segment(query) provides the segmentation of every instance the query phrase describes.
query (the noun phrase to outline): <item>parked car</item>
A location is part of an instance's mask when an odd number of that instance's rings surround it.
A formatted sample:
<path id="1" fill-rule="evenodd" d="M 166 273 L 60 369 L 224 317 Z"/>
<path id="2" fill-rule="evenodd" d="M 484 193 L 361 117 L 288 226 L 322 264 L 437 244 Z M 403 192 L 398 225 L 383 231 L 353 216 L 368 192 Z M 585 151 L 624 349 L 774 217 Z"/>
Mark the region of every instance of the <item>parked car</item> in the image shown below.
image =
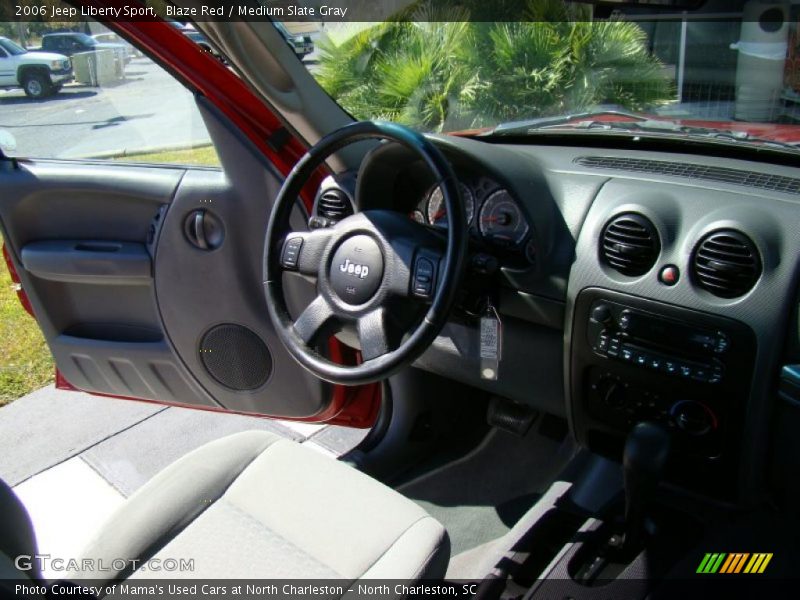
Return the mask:
<path id="1" fill-rule="evenodd" d="M 29 98 L 39 99 L 57 93 L 63 85 L 73 79 L 72 67 L 69 58 L 65 55 L 51 52 L 35 51 L 28 51 L 6 37 L 0 37 L 0 88 L 14 88 L 21 87 Z"/>
<path id="2" fill-rule="evenodd" d="M 314 50 L 314 45 L 311 37 L 307 35 L 293 34 L 286 28 L 284 24 L 276 20 L 274 24 L 276 28 L 296 55 L 301 58 L 313 52 Z"/>
<path id="3" fill-rule="evenodd" d="M 114 32 L 102 32 L 104 33 L 93 34 L 91 37 L 101 44 L 118 44 L 125 47 L 129 57 L 133 57 L 142 56 L 141 52 L 134 46 Z"/>
<path id="4" fill-rule="evenodd" d="M 45 34 L 42 39 L 42 50 L 48 51 L 59 52 L 69 57 L 82 52 L 89 52 L 103 50 L 113 50 L 120 67 L 124 67 L 131 60 L 131 56 L 126 45 L 115 43 L 108 43 L 100 42 L 91 36 L 84 33 L 74 32 Z"/>

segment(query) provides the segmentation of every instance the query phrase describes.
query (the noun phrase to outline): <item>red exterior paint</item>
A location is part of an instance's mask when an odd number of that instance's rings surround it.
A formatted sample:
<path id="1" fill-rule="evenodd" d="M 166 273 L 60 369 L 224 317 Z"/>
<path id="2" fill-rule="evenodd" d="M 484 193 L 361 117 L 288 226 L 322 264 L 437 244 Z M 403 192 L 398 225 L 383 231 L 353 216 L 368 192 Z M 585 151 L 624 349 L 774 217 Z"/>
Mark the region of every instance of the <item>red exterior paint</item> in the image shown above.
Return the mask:
<path id="1" fill-rule="evenodd" d="M 85 392 L 95 396 L 106 397 L 121 400 L 163 405 L 173 407 L 262 418 L 288 421 L 325 423 L 331 425 L 338 425 L 356 428 L 368 428 L 372 426 L 377 418 L 381 401 L 380 385 L 372 385 L 349 388 L 338 385 L 334 391 L 334 395 L 341 390 L 350 390 L 354 391 L 346 398 L 344 409 L 337 414 L 328 418 L 327 415 L 332 415 L 333 401 L 329 409 L 312 417 L 297 418 L 280 416 L 272 416 L 256 413 L 241 411 L 234 411 L 218 407 L 138 398 L 93 392 Z M 56 370 L 55 388 L 65 391 L 84 392 L 71 384 L 60 371 Z M 373 409 L 363 412 L 363 417 L 356 411 L 349 410 L 355 402 L 368 403 Z"/>
<path id="2" fill-rule="evenodd" d="M 5 243 L 3 243 L 2 252 L 5 263 L 10 275 L 12 282 L 18 286 L 16 292 L 19 300 L 28 314 L 35 318 L 32 307 L 25 291 L 22 289 L 20 280 L 16 270 L 9 254 Z"/>
<path id="3" fill-rule="evenodd" d="M 180 79 L 206 97 L 242 131 L 277 169 L 285 176 L 305 152 L 307 147 L 291 134 L 282 147 L 276 150 L 266 142 L 274 133 L 283 128 L 283 124 L 277 117 L 251 90 L 242 80 L 211 55 L 202 51 L 198 46 L 175 28 L 160 20 L 129 22 L 112 21 L 100 18 L 104 25 L 127 38 Z M 365 386 L 334 386 L 329 407 L 320 414 L 295 421 L 323 422 L 362 428 L 370 427 L 375 422 L 380 406 L 381 392 L 378 383 Z M 332 360 L 360 361 L 360 355 L 332 338 L 330 344 Z M 138 3 L 121 0 L 78 0 L 78 4 L 93 6 L 140 7 Z M 303 195 L 303 200 L 310 210 L 314 195 L 309 189 L 316 189 L 325 173 L 320 169 L 310 181 Z M 56 388 L 76 390 L 58 371 L 56 372 Z M 27 297 L 20 291 L 20 298 L 28 311 L 32 313 Z M 223 409 L 189 406 L 187 407 L 230 412 Z M 16 274 L 7 259 L 13 278 Z M 177 406 L 185 405 L 161 402 Z"/>

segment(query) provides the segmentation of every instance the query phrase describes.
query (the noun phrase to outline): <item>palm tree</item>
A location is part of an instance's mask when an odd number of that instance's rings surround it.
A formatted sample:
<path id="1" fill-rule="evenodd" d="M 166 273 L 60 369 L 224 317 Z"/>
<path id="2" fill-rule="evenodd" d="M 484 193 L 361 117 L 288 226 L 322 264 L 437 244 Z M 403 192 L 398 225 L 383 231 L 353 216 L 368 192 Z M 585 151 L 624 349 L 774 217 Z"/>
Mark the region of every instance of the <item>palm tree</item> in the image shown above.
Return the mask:
<path id="1" fill-rule="evenodd" d="M 316 76 L 325 90 L 358 119 L 383 118 L 430 130 L 441 129 L 445 123 L 454 123 L 460 113 L 461 96 L 466 96 L 477 82 L 477 73 L 470 72 L 471 56 L 470 42 L 472 26 L 465 18 L 461 21 L 446 22 L 433 9 L 424 16 L 431 20 L 382 23 L 356 32 L 340 42 L 329 39 L 320 42 L 320 67 Z"/>
<path id="2" fill-rule="evenodd" d="M 591 22 L 558 2 L 531 2 L 524 22 L 470 22 L 468 9 L 461 7 L 461 14 L 446 13 L 428 0 L 414 6 L 413 20 L 386 22 L 364 29 L 340 43 L 329 41 L 321 44 L 320 69 L 317 76 L 322 86 L 358 119 L 385 118 L 427 130 L 437 130 L 488 125 L 502 121 L 578 111 L 600 103 L 614 103 L 635 111 L 675 98 L 671 80 L 665 76 L 661 63 L 647 51 L 646 35 L 637 24 L 616 20 Z"/>

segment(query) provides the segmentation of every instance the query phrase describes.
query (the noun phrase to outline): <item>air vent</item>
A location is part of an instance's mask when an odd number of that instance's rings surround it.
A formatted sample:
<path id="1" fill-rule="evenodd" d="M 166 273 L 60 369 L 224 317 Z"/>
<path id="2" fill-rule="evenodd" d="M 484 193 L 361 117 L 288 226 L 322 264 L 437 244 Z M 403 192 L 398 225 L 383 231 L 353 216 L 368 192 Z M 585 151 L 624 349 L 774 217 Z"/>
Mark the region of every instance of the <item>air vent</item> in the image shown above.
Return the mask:
<path id="1" fill-rule="evenodd" d="M 641 214 L 635 213 L 625 213 L 615 217 L 606 224 L 601 235 L 600 246 L 601 257 L 606 264 L 620 273 L 629 276 L 639 276 L 644 274 L 652 268 L 660 252 L 660 242 L 658 234 L 652 222 Z"/>
<path id="2" fill-rule="evenodd" d="M 695 249 L 692 260 L 693 276 L 697 284 L 717 297 L 726 298 L 735 298 L 743 295 L 752 289 L 761 274 L 761 261 L 758 251 L 750 238 L 737 230 L 720 230 L 711 233 L 704 237 Z"/>
<path id="3" fill-rule="evenodd" d="M 348 197 L 341 189 L 335 188 L 329 188 L 322 193 L 318 199 L 317 212 L 319 216 L 325 217 L 333 221 L 339 221 L 353 214 L 352 206 Z"/>
<path id="4" fill-rule="evenodd" d="M 761 173 L 743 170 L 687 163 L 619 157 L 588 156 L 575 159 L 576 163 L 586 167 L 665 175 L 684 178 L 699 179 L 744 186 L 791 194 L 800 195 L 800 179 L 791 177 Z"/>

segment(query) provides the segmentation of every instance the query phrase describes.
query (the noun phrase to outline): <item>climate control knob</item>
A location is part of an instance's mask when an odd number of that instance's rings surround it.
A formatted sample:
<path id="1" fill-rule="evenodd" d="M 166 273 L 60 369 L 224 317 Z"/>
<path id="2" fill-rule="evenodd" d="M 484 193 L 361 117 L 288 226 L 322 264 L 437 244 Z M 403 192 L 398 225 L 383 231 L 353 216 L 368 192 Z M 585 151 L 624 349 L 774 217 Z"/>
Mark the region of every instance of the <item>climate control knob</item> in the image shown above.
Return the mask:
<path id="1" fill-rule="evenodd" d="M 623 408 L 627 403 L 627 399 L 626 386 L 616 379 L 612 377 L 604 377 L 597 382 L 596 389 L 602 403 L 607 407 L 616 409 Z"/>
<path id="2" fill-rule="evenodd" d="M 612 320 L 612 313 L 608 305 L 601 303 L 599 303 L 592 309 L 591 316 L 592 319 L 597 322 L 605 325 L 609 324 Z"/>
<path id="3" fill-rule="evenodd" d="M 690 400 L 684 400 L 674 404 L 670 410 L 670 414 L 677 427 L 682 431 L 693 436 L 702 436 L 716 429 L 717 425 L 717 420 L 715 415 L 709 407 L 702 403 Z"/>

